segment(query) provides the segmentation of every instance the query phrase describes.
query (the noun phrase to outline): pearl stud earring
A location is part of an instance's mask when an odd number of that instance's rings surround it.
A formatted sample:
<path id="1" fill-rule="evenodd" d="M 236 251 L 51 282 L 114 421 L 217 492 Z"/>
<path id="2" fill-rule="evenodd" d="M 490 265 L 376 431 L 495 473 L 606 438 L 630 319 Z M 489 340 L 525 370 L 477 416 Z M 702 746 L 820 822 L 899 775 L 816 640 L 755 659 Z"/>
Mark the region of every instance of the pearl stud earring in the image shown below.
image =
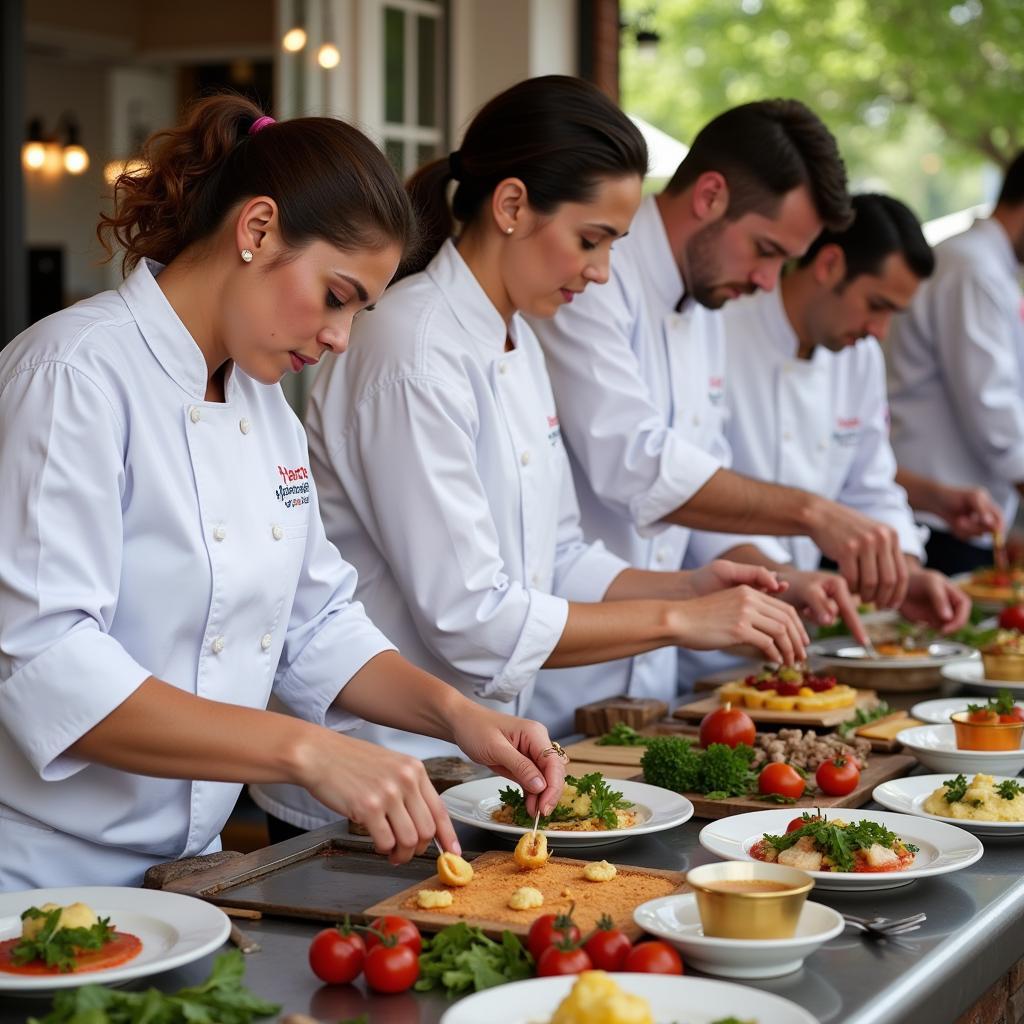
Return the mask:
<path id="1" fill-rule="evenodd" d="M 514 232 L 514 228 L 513 226 L 509 226 L 505 228 L 505 231 L 506 235 L 510 235 Z"/>
<path id="2" fill-rule="evenodd" d="M 242 260 L 247 263 L 251 263 L 253 259 L 253 252 L 247 248 L 240 251 L 240 255 Z"/>

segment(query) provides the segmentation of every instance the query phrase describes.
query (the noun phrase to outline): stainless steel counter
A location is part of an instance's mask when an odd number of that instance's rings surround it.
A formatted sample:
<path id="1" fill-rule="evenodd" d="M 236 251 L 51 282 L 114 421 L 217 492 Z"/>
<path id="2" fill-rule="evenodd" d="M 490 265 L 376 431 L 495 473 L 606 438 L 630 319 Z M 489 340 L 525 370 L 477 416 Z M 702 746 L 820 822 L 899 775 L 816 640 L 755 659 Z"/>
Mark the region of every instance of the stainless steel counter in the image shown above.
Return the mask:
<path id="1" fill-rule="evenodd" d="M 838 909 L 859 914 L 897 916 L 924 910 L 929 918 L 922 929 L 897 940 L 872 941 L 848 931 L 811 956 L 799 972 L 779 979 L 742 983 L 781 995 L 805 1007 L 824 1024 L 941 1024 L 954 1021 L 1024 954 L 1024 839 L 987 840 L 984 858 L 965 870 L 892 890 L 861 894 L 813 893 L 812 898 Z M 305 1012 L 331 1024 L 367 1014 L 371 1024 L 434 1024 L 449 1003 L 442 997 L 426 995 L 375 996 L 358 986 L 322 987 L 307 967 L 306 950 L 318 924 L 266 918 L 257 922 L 238 923 L 262 943 L 262 952 L 247 957 L 247 984 L 262 996 L 283 1004 L 283 1012 Z M 640 838 L 614 847 L 615 861 L 683 870 L 715 859 L 698 846 L 697 835 L 704 822 L 697 819 L 667 833 Z M 141 983 L 169 991 L 204 980 L 211 968 L 212 957 Z M 38 1000 L 0 998 L 0 1022 L 22 1022 L 30 1015 L 42 1016 L 49 1003 Z M 466 850 L 493 847 L 493 838 L 475 829 L 460 831 Z M 607 856 L 610 851 L 602 847 L 593 857 Z"/>

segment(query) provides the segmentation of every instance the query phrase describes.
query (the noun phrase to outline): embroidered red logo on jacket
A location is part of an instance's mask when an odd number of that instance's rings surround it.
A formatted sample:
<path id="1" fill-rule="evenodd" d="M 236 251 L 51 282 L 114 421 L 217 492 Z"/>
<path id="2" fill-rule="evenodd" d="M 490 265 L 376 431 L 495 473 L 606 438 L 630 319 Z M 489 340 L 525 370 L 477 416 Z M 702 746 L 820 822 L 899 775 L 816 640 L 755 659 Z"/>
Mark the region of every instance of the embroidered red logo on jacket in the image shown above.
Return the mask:
<path id="1" fill-rule="evenodd" d="M 278 465 L 276 470 L 284 483 L 275 492 L 275 497 L 284 504 L 285 508 L 291 508 L 309 503 L 309 496 L 310 488 L 308 467 L 302 466 L 293 469 Z"/>
<path id="2" fill-rule="evenodd" d="M 861 424 L 859 417 L 843 418 L 841 417 L 837 419 L 837 427 L 841 430 L 853 430 L 859 428 Z"/>
<path id="3" fill-rule="evenodd" d="M 548 429 L 548 437 L 549 443 L 553 446 L 557 445 L 560 439 L 560 427 L 558 415 L 546 415 Z"/>

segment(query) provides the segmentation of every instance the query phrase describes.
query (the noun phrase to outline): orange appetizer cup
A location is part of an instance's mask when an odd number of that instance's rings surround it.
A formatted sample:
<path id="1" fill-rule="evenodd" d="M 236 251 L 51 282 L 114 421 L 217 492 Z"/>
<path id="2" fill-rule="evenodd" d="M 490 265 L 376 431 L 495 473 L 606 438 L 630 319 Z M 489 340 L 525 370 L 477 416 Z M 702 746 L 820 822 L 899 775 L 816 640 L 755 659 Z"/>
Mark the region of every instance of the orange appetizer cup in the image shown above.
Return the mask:
<path id="1" fill-rule="evenodd" d="M 998 720 L 990 721 L 969 721 L 969 712 L 957 712 L 950 716 L 954 726 L 957 748 L 964 750 L 999 751 L 1020 749 L 1022 737 L 1024 733 L 1024 721 L 1004 722 Z"/>

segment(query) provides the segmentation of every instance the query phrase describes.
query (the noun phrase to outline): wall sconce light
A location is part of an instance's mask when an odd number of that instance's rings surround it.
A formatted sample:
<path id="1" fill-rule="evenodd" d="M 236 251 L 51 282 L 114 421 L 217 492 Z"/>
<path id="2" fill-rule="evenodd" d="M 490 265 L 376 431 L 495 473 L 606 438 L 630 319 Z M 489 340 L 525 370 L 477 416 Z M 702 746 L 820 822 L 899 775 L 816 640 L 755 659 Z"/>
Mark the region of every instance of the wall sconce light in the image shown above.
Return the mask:
<path id="1" fill-rule="evenodd" d="M 43 136 L 42 119 L 34 118 L 29 121 L 26 139 L 22 147 L 22 162 L 26 170 L 34 171 L 42 168 L 46 160 L 46 141 Z"/>
<path id="2" fill-rule="evenodd" d="M 339 65 L 341 57 L 339 49 L 332 41 L 333 37 L 331 22 L 330 2 L 323 2 L 322 9 L 323 44 L 318 48 L 317 59 L 318 63 L 324 70 L 331 70 Z"/>
<path id="3" fill-rule="evenodd" d="M 63 151 L 63 162 L 65 170 L 70 174 L 79 175 L 85 172 L 91 163 L 88 153 L 79 141 L 79 127 L 77 121 L 68 114 L 65 119 L 66 142 Z"/>
<path id="4" fill-rule="evenodd" d="M 644 62 L 648 63 L 655 59 L 661 37 L 654 25 L 655 12 L 653 7 L 649 7 L 637 14 L 631 22 L 620 22 L 620 29 L 631 32 L 635 39 L 638 57 Z"/>
<path id="5" fill-rule="evenodd" d="M 70 114 L 64 114 L 60 120 L 58 134 L 64 138 L 63 147 L 58 138 L 45 134 L 42 118 L 34 118 L 29 121 L 25 142 L 22 147 L 22 163 L 27 171 L 43 171 L 51 176 L 62 168 L 72 175 L 80 175 L 88 169 L 90 162 L 89 154 L 80 142 L 78 121 Z"/>
<path id="6" fill-rule="evenodd" d="M 294 24 L 284 35 L 282 39 L 282 46 L 285 51 L 291 53 L 297 53 L 303 50 L 307 44 L 308 38 L 305 26 L 305 5 L 304 0 L 295 0 L 294 9 Z"/>

